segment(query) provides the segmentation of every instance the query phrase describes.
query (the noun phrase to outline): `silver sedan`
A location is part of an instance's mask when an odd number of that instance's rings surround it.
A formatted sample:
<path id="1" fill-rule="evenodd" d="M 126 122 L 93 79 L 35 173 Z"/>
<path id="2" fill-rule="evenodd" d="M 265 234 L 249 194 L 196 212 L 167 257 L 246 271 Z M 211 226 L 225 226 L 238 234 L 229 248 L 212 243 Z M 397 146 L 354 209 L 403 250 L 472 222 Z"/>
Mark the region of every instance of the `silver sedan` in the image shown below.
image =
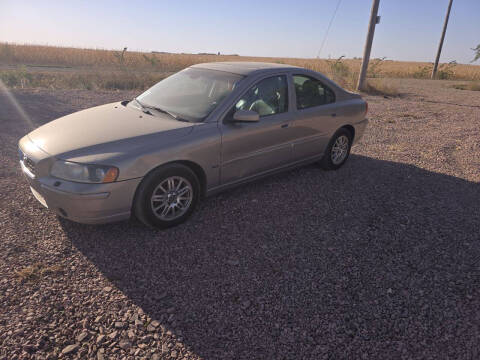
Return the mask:
<path id="1" fill-rule="evenodd" d="M 61 216 L 82 223 L 102 223 L 126 219 L 133 215 L 149 226 L 164 228 L 179 224 L 188 218 L 201 198 L 242 183 L 299 165 L 316 162 L 328 170 L 338 169 L 347 161 L 352 144 L 360 139 L 367 125 L 367 103 L 357 94 L 347 92 L 322 74 L 297 67 L 275 64 L 240 62 L 225 62 L 194 65 L 163 80 L 132 100 L 103 105 L 71 114 L 48 123 L 27 134 L 19 142 L 20 164 L 34 195 L 41 203 Z"/>

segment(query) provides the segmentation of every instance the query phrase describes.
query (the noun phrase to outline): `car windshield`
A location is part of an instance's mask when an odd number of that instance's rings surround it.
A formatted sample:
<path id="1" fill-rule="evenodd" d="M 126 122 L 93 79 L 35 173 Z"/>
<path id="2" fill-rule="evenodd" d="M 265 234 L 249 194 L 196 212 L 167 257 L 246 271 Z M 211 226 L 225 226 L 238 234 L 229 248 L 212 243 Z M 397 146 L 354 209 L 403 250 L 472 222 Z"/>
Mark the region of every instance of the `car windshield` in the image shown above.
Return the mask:
<path id="1" fill-rule="evenodd" d="M 213 70 L 197 68 L 188 68 L 161 81 L 136 98 L 146 107 L 157 108 L 174 115 L 179 118 L 194 122 L 199 122 L 205 119 L 210 113 L 226 96 L 232 92 L 236 85 L 244 76 L 231 73 Z"/>

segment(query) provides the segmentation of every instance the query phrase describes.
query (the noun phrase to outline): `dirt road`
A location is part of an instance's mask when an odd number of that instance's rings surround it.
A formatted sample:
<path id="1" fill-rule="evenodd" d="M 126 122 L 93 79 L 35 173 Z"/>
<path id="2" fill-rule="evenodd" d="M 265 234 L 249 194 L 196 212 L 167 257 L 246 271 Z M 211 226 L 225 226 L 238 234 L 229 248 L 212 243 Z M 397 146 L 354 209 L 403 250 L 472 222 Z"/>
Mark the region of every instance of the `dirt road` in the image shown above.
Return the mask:
<path id="1" fill-rule="evenodd" d="M 58 219 L 36 202 L 23 179 L 17 161 L 17 141 L 31 126 L 37 126 L 62 115 L 98 104 L 133 97 L 134 93 L 112 92 L 25 90 L 12 92 L 25 114 L 23 118 L 4 92 L 0 96 L 0 310 L 0 358 L 53 358 L 254 359 L 474 359 L 480 357 L 480 93 L 451 89 L 446 82 L 398 80 L 402 98 L 368 97 L 371 123 L 361 144 L 356 146 L 347 165 L 337 172 L 325 172 L 313 165 L 277 175 L 205 200 L 187 223 L 167 231 L 150 231 L 134 221 L 98 226 L 81 225 Z"/>

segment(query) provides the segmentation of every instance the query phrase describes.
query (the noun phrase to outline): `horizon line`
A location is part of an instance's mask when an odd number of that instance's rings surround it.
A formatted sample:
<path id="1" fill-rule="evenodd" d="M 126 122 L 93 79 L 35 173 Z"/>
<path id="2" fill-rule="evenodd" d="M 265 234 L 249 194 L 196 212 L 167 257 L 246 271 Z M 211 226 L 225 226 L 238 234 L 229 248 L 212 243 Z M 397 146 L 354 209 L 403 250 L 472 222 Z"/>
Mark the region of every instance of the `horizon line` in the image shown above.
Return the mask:
<path id="1" fill-rule="evenodd" d="M 138 49 L 128 50 L 128 45 L 126 52 L 150 54 L 154 53 L 163 54 L 186 55 L 222 56 L 233 56 L 255 58 L 280 59 L 312 60 L 334 60 L 339 59 L 342 57 L 346 60 L 362 60 L 362 57 L 350 57 L 348 58 L 344 56 L 323 58 L 313 57 L 300 57 L 278 56 L 243 55 L 241 54 L 224 54 L 220 52 L 215 53 L 213 52 L 173 52 L 157 50 L 152 50 Z M 34 46 L 69 49 L 70 49 L 101 51 L 122 51 L 124 49 L 96 47 L 81 46 L 67 45 L 54 45 L 46 43 L 24 43 L 4 41 L 0 41 L 0 45 L 27 46 Z M 433 61 L 398 60 L 386 58 L 382 61 L 417 63 L 423 64 L 421 63 L 433 64 Z M 472 62 L 467 63 L 457 62 L 454 60 L 458 65 L 476 66 L 480 66 L 480 64 L 475 64 Z M 439 62 L 442 64 L 448 64 L 452 62 Z M 372 58 L 369 60 L 382 59 L 380 58 Z"/>

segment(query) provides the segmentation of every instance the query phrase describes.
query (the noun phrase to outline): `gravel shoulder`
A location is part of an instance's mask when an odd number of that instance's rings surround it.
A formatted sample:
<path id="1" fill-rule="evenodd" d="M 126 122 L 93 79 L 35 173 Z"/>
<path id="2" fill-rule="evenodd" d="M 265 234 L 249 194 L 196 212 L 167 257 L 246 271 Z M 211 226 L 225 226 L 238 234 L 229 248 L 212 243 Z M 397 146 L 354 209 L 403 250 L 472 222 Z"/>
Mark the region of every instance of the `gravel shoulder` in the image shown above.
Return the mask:
<path id="1" fill-rule="evenodd" d="M 23 115 L 4 92 L 0 92 L 0 359 L 56 358 L 237 359 L 474 359 L 480 357 L 480 133 L 480 93 L 449 88 L 450 81 L 395 80 L 403 96 L 396 98 L 368 97 L 370 125 L 361 143 L 355 146 L 347 164 L 337 172 L 325 172 L 315 166 L 304 167 L 246 185 L 203 201 L 188 223 L 165 231 L 152 231 L 133 221 L 97 226 L 81 225 L 62 220 L 42 208 L 32 196 L 17 164 L 17 142 L 30 128 L 83 108 L 133 97 L 133 92 L 18 90 L 12 92 Z"/>

